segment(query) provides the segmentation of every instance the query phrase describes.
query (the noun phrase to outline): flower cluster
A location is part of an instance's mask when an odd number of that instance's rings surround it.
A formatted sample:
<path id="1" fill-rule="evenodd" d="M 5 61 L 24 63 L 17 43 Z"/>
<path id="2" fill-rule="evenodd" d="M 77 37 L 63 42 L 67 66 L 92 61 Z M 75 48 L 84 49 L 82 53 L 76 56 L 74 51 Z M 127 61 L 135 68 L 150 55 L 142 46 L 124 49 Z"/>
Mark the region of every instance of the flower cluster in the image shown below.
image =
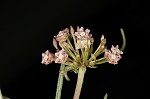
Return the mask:
<path id="1" fill-rule="evenodd" d="M 105 63 L 116 64 L 118 64 L 118 62 L 122 57 L 123 52 L 122 51 L 124 50 L 126 43 L 126 41 L 124 33 L 122 29 L 121 30 L 123 41 L 122 47 L 119 49 L 119 45 L 113 46 L 113 44 L 110 50 L 105 46 L 106 42 L 106 39 L 103 34 L 100 39 L 100 43 L 96 50 L 94 51 L 93 52 L 93 47 L 94 39 L 90 33 L 90 31 L 89 29 L 85 29 L 85 31 L 83 27 L 80 27 L 78 26 L 76 31 L 74 30 L 72 26 L 70 26 L 70 29 L 67 28 L 63 30 L 58 32 L 58 35 L 54 36 L 53 41 L 53 46 L 55 47 L 56 51 L 56 53 L 54 54 L 48 51 L 48 50 L 43 53 L 42 54 L 42 62 L 40 63 L 47 65 L 55 61 L 55 63 L 61 64 L 60 69 L 57 86 L 56 95 L 55 99 L 61 99 L 61 92 L 63 81 L 63 77 L 65 77 L 67 81 L 70 78 L 67 76 L 67 72 L 69 71 L 73 71 L 76 73 L 78 73 L 78 77 L 75 91 L 73 99 L 79 99 L 80 94 L 83 82 L 85 71 L 86 73 L 86 67 L 92 68 L 96 68 L 97 65 Z M 104 99 L 108 98 L 107 97 L 107 94 L 106 94 Z M 101 54 L 103 54 L 101 58 L 100 57 Z"/>
<path id="2" fill-rule="evenodd" d="M 75 31 L 75 35 L 77 39 L 77 44 L 76 49 L 86 48 L 86 50 L 89 46 L 87 45 L 92 45 L 90 44 L 94 42 L 92 35 L 90 34 L 90 30 L 88 29 L 85 30 L 85 32 L 83 27 L 79 28 L 79 26 L 76 33 Z"/>
<path id="3" fill-rule="evenodd" d="M 47 51 L 44 52 L 46 53 L 42 53 L 42 62 L 41 63 L 46 65 L 50 64 L 53 60 L 54 56 L 52 53 L 47 50 Z"/>
<path id="4" fill-rule="evenodd" d="M 108 63 L 113 64 L 117 64 L 118 62 L 121 58 L 121 54 L 123 54 L 123 52 L 118 48 L 118 44 L 115 48 L 112 44 L 111 50 L 110 50 L 105 47 L 106 41 L 107 40 L 103 37 L 105 36 L 103 34 L 100 39 L 100 43 L 98 47 L 94 53 L 93 51 L 93 47 L 94 39 L 90 33 L 90 31 L 89 29 L 85 29 L 85 31 L 83 27 L 77 27 L 77 31 L 74 31 L 73 27 L 71 25 L 69 30 L 68 28 L 67 28 L 61 31 L 59 31 L 58 35 L 54 36 L 53 40 L 53 44 L 56 49 L 56 53 L 54 54 L 48 51 L 48 50 L 44 53 L 42 53 L 42 64 L 48 65 L 49 64 L 53 62 L 51 61 L 55 61 L 55 63 L 62 64 L 66 65 L 65 70 L 66 72 L 71 70 L 73 71 L 77 71 L 80 66 L 84 66 L 92 68 L 96 67 L 94 66 L 96 65 L 108 62 Z M 104 53 L 104 57 L 97 59 L 98 56 L 102 54 L 103 53 Z M 74 44 L 71 43 L 73 42 Z"/>
<path id="5" fill-rule="evenodd" d="M 123 54 L 123 52 L 118 49 L 118 44 L 115 48 L 112 44 L 111 51 L 107 49 L 105 49 L 105 52 L 104 57 L 108 59 L 109 61 L 109 63 L 114 64 L 118 64 L 118 62 L 121 58 L 121 54 Z"/>
<path id="6" fill-rule="evenodd" d="M 64 49 L 60 50 L 59 52 L 55 53 L 55 57 L 56 57 L 55 63 L 60 63 L 61 64 L 62 63 L 63 64 L 67 61 L 68 55 Z"/>

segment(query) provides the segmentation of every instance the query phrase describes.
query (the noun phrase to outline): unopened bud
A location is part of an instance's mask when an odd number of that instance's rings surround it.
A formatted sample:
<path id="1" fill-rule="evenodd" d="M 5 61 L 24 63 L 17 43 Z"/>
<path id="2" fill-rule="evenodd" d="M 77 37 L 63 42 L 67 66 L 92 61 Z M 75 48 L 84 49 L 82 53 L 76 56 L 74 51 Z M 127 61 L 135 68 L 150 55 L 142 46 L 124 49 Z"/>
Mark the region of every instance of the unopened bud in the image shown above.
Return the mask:
<path id="1" fill-rule="evenodd" d="M 70 32 L 73 33 L 74 33 L 74 30 L 72 26 L 70 26 Z"/>
<path id="2" fill-rule="evenodd" d="M 58 49 L 57 42 L 55 38 L 53 38 L 53 45 L 56 49 L 57 51 Z"/>
<path id="3" fill-rule="evenodd" d="M 77 26 L 77 32 L 80 32 L 80 28 L 81 27 Z"/>
<path id="4" fill-rule="evenodd" d="M 101 40 L 101 42 L 104 38 L 104 35 L 102 33 Z"/>

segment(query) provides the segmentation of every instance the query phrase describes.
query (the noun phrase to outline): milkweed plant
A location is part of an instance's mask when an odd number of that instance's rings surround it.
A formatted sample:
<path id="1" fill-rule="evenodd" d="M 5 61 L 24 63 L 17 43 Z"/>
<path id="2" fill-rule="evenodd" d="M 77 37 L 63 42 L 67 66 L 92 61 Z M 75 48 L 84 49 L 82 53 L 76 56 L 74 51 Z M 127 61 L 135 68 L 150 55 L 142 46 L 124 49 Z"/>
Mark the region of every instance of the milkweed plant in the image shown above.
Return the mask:
<path id="1" fill-rule="evenodd" d="M 53 62 L 53 61 L 58 64 L 60 64 L 60 67 L 58 79 L 55 99 L 61 99 L 61 94 L 63 83 L 63 78 L 65 78 L 69 81 L 70 80 L 67 74 L 67 72 L 72 71 L 78 75 L 76 86 L 74 94 L 73 99 L 79 99 L 81 91 L 83 84 L 84 76 L 87 68 L 95 68 L 99 65 L 105 63 L 109 63 L 114 65 L 118 64 L 118 61 L 122 58 L 123 50 L 125 49 L 126 41 L 126 40 L 123 29 L 122 28 L 120 29 L 123 41 L 123 43 L 120 49 L 118 45 L 114 46 L 113 44 L 111 47 L 111 49 L 109 49 L 105 46 L 106 42 L 106 39 L 103 34 L 100 39 L 100 43 L 96 50 L 94 51 L 93 52 L 93 47 L 94 39 L 91 34 L 89 29 L 85 29 L 82 27 L 77 26 L 77 30 L 75 31 L 71 25 L 70 27 L 58 32 L 58 33 L 53 39 L 53 46 L 55 47 L 56 51 L 56 53 L 52 53 L 48 50 L 43 53 L 42 54 L 42 59 L 41 63 L 47 65 Z M 107 92 L 104 97 L 104 99 L 107 99 Z M 101 55 L 102 56 L 101 58 L 97 57 Z"/>

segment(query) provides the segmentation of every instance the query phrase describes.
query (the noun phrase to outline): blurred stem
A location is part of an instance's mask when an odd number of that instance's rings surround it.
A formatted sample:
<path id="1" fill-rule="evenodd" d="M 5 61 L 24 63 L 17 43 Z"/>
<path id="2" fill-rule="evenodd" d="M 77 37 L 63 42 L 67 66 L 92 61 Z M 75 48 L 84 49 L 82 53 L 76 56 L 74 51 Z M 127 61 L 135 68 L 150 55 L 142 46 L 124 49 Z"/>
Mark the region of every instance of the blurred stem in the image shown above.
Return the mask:
<path id="1" fill-rule="evenodd" d="M 104 99 L 107 99 L 108 96 L 107 92 L 104 97 Z"/>
<path id="2" fill-rule="evenodd" d="M 86 71 L 86 67 L 85 66 L 81 66 L 79 69 L 77 81 L 76 87 L 73 99 L 79 99 L 82 87 L 85 73 Z"/>
<path id="3" fill-rule="evenodd" d="M 0 99 L 2 99 L 3 95 L 2 97 L 1 88 L 0 90 Z"/>
<path id="4" fill-rule="evenodd" d="M 123 29 L 121 28 L 120 30 L 122 35 L 123 43 L 121 48 L 119 49 L 122 51 L 125 49 L 126 45 L 126 39 Z"/>
<path id="5" fill-rule="evenodd" d="M 64 64 L 61 64 L 60 69 L 60 71 L 57 84 L 56 94 L 55 99 L 61 99 L 61 94 L 63 83 L 64 74 L 63 73 L 65 66 Z"/>

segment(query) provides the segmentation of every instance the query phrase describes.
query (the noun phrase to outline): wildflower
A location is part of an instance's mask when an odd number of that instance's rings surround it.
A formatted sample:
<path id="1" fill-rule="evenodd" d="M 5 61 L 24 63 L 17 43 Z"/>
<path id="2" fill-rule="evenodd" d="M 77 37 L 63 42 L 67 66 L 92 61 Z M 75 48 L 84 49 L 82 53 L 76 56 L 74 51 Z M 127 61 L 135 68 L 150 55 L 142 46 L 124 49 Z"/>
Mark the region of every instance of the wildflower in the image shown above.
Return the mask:
<path id="1" fill-rule="evenodd" d="M 52 62 L 54 58 L 53 56 L 54 56 L 52 53 L 47 50 L 47 52 L 46 50 L 43 54 L 42 52 L 42 62 L 40 63 L 47 65 L 51 63 L 52 63 Z"/>
<path id="2" fill-rule="evenodd" d="M 90 34 L 90 30 L 88 29 L 87 28 L 84 32 L 84 28 L 82 27 L 76 32 L 75 33 L 75 37 L 76 35 L 77 39 L 82 40 L 89 39 L 90 41 L 90 38 L 92 43 L 94 41 L 92 41 L 91 37 L 92 39 L 92 34 Z"/>
<path id="3" fill-rule="evenodd" d="M 53 46 L 55 47 L 56 51 L 55 55 L 54 55 L 47 50 L 45 53 L 42 53 L 42 62 L 40 63 L 47 64 L 51 63 L 54 59 L 55 63 L 61 64 L 59 74 L 57 86 L 56 95 L 55 99 L 61 99 L 61 91 L 63 83 L 63 77 L 65 77 L 67 81 L 68 80 L 69 80 L 67 73 L 69 71 L 73 71 L 78 74 L 77 82 L 75 91 L 73 99 L 79 99 L 79 98 L 81 91 L 84 78 L 84 76 L 87 67 L 91 68 L 95 68 L 100 64 L 106 63 L 108 62 L 111 64 L 118 64 L 118 61 L 122 58 L 121 55 L 124 48 L 125 48 L 126 42 L 125 36 L 123 31 L 121 28 L 121 32 L 123 40 L 123 44 L 121 48 L 122 49 L 118 49 L 119 46 L 114 47 L 113 44 L 110 50 L 105 47 L 106 41 L 106 39 L 103 34 L 100 39 L 100 43 L 97 49 L 93 53 L 93 47 L 94 39 L 90 33 L 90 30 L 88 29 L 84 30 L 84 29 L 85 28 L 77 26 L 77 31 L 75 32 L 72 26 L 70 26 L 70 30 L 67 28 L 63 30 L 58 32 L 58 35 L 54 36 L 53 41 Z M 99 56 L 103 53 L 104 53 L 104 57 L 103 55 L 101 59 Z M 106 93 L 105 98 L 107 98 L 107 94 Z M 61 50 L 58 49 L 61 48 Z"/>
<path id="4" fill-rule="evenodd" d="M 55 53 L 55 63 L 62 63 L 62 64 L 66 62 L 68 57 L 68 55 L 64 49 L 60 50 L 59 52 Z"/>
<path id="5" fill-rule="evenodd" d="M 90 35 L 90 30 L 88 29 L 85 30 L 85 32 L 83 27 L 80 28 L 78 28 L 76 33 L 75 31 L 75 35 L 77 39 L 77 48 L 75 49 L 86 48 L 91 45 L 91 43 L 95 42 L 94 41 L 91 34 Z"/>
<path id="6" fill-rule="evenodd" d="M 107 61 L 111 64 L 115 64 L 113 65 L 118 64 L 118 61 L 122 58 L 120 54 L 123 54 L 123 52 L 118 49 L 118 44 L 115 48 L 114 46 L 111 47 L 111 51 L 107 49 L 105 49 L 104 57 L 107 59 L 109 60 Z"/>
<path id="7" fill-rule="evenodd" d="M 111 49 L 112 53 L 116 54 L 120 55 L 118 54 L 123 54 L 123 52 L 118 49 L 118 45 L 115 47 L 112 45 Z"/>
<path id="8" fill-rule="evenodd" d="M 66 41 L 67 38 L 69 34 L 69 29 L 67 28 L 62 31 L 59 31 L 58 36 L 57 34 L 56 39 L 58 42 L 62 42 Z"/>
<path id="9" fill-rule="evenodd" d="M 88 40 L 77 40 L 77 47 L 76 45 L 77 49 L 83 48 L 87 49 L 89 46 L 90 44 L 91 46 L 91 42 Z"/>

